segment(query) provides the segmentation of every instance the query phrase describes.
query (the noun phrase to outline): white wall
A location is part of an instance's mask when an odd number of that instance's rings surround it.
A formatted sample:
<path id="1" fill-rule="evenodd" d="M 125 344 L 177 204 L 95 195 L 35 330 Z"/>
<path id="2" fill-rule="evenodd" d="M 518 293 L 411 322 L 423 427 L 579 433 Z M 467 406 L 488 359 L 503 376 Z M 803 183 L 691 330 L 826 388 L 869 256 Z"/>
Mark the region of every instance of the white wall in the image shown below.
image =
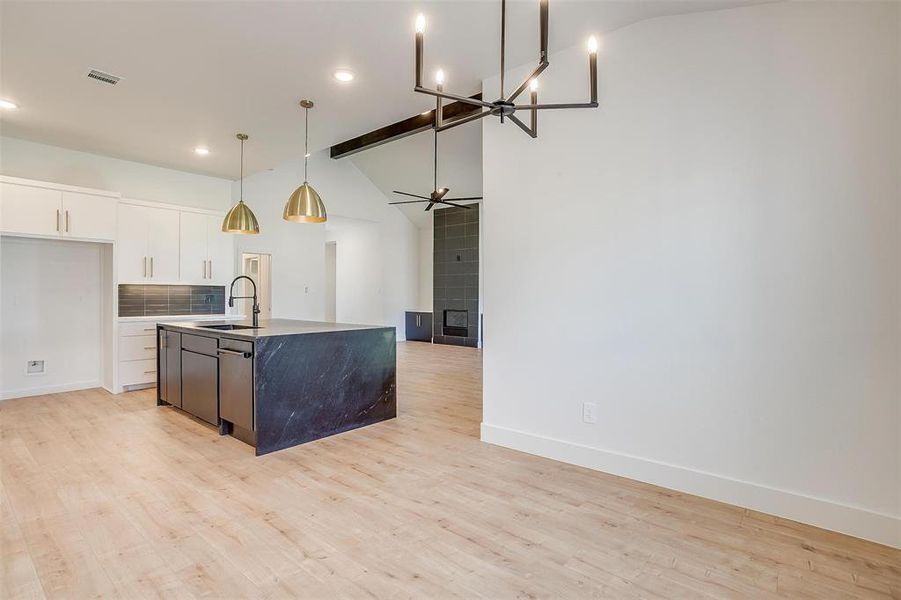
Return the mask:
<path id="1" fill-rule="evenodd" d="M 378 274 L 378 287 L 360 280 L 359 300 L 371 302 L 376 309 L 364 322 L 396 326 L 398 339 L 403 339 L 403 313 L 417 304 L 418 286 L 418 241 L 416 229 L 408 219 L 387 204 L 388 200 L 349 160 L 331 160 L 325 151 L 310 156 L 309 181 L 323 198 L 331 222 L 338 223 L 341 217 L 370 222 L 377 231 L 377 240 L 367 265 L 357 267 Z M 326 225 L 285 222 L 281 217 L 288 195 L 302 182 L 302 160 L 291 160 L 270 171 L 259 173 L 244 179 L 244 198 L 260 221 L 261 234 L 254 236 L 239 236 L 236 240 L 238 252 L 267 252 L 272 254 L 273 317 L 323 320 L 325 315 L 324 306 Z M 237 183 L 232 188 L 233 197 L 237 200 L 238 188 Z M 339 245 L 338 269 L 341 270 L 341 249 Z M 342 320 L 339 307 L 338 321 Z M 339 294 L 338 304 L 343 303 Z"/>
<path id="2" fill-rule="evenodd" d="M 419 229 L 419 310 L 430 312 L 433 310 L 433 300 L 434 284 L 433 280 L 434 260 L 433 249 L 434 251 L 434 231 L 432 226 Z"/>
<path id="3" fill-rule="evenodd" d="M 105 325 L 102 321 L 104 284 L 102 266 L 104 245 L 69 241 L 36 240 L 3 236 L 0 240 L 0 366 L 0 397 L 6 398 L 94 387 L 102 385 L 104 360 L 102 338 Z M 25 375 L 26 365 L 29 360 L 45 360 L 46 372 L 42 375 Z"/>
<path id="4" fill-rule="evenodd" d="M 532 141 L 512 125 L 484 119 L 484 309 L 489 335 L 484 349 L 484 440 L 733 503 L 901 546 L 901 297 L 899 29 L 899 3 L 843 3 L 780 3 L 649 20 L 606 35 L 600 60 L 601 108 L 591 111 L 542 112 L 539 139 Z M 586 94 L 587 59 L 581 47 L 553 55 L 541 82 L 541 101 L 579 100 Z M 582 402 L 598 403 L 598 423 L 582 423 Z"/>
<path id="5" fill-rule="evenodd" d="M 55 274 L 63 266 L 70 269 L 57 285 L 72 285 L 70 279 L 79 273 L 79 261 L 85 260 L 85 253 L 100 252 L 103 289 L 97 289 L 105 317 L 94 323 L 94 296 L 65 294 L 30 302 L 21 299 L 54 289 L 51 283 L 20 272 L 18 267 L 3 273 L 2 340 L 3 360 L 0 396 L 5 397 L 79 389 L 89 385 L 113 389 L 113 342 L 105 343 L 94 353 L 93 339 L 95 323 L 98 339 L 113 340 L 113 312 L 116 295 L 112 285 L 112 250 L 67 242 L 47 243 L 49 247 L 38 246 L 25 263 L 34 273 Z M 189 173 L 8 137 L 0 137 L 0 174 L 37 180 L 121 192 L 124 197 L 206 209 L 225 210 L 230 206 L 232 181 Z M 45 355 L 51 368 L 46 376 L 23 377 L 22 366 L 26 360 Z M 18 303 L 38 312 L 23 320 L 18 316 L 21 309 L 7 303 L 14 293 L 19 295 Z M 3 247 L 19 248 L 24 242 L 3 238 Z M 30 285 L 19 289 L 10 282 L 23 279 Z M 88 282 L 93 282 L 93 265 L 87 270 Z M 55 256 L 65 251 L 72 253 L 64 259 Z M 87 333 L 75 340 L 74 332 Z M 4 264 L 15 259 L 3 256 Z"/>
<path id="6" fill-rule="evenodd" d="M 231 180 L 200 175 L 43 144 L 7 137 L 0 137 L 0 174 L 37 180 L 120 192 L 126 198 L 175 204 L 192 207 L 219 210 L 228 210 L 231 191 Z"/>
<path id="7" fill-rule="evenodd" d="M 355 219 L 332 216 L 326 226 L 326 240 L 336 242 L 335 273 L 335 321 L 347 323 L 378 324 L 383 320 L 382 307 L 382 272 L 379 229 L 377 223 Z"/>

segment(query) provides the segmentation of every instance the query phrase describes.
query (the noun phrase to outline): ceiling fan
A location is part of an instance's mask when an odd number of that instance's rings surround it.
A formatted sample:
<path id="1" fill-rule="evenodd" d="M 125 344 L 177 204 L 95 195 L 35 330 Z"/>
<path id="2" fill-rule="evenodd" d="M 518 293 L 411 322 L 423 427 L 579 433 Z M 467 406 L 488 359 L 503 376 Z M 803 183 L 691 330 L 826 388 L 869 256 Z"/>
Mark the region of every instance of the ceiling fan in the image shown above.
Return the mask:
<path id="1" fill-rule="evenodd" d="M 433 208 L 435 204 L 442 204 L 467 209 L 471 209 L 471 205 L 464 205 L 454 203 L 461 201 L 481 200 L 482 196 L 476 197 L 469 197 L 451 198 L 445 199 L 446 194 L 450 191 L 447 187 L 438 188 L 437 183 L 438 147 L 438 132 L 437 123 L 433 129 L 434 133 L 433 168 L 433 190 L 429 196 L 425 196 L 394 190 L 395 194 L 417 198 L 417 200 L 390 202 L 391 205 L 419 203 L 428 202 L 425 211 L 429 211 Z M 440 114 L 440 105 L 438 111 Z"/>

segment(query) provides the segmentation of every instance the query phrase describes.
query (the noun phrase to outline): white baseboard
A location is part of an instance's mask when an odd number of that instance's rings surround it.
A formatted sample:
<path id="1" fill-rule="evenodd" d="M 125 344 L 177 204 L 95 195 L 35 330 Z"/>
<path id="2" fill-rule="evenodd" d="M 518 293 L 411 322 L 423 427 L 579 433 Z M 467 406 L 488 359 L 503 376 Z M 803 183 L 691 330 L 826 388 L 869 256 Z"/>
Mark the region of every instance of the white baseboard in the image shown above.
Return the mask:
<path id="1" fill-rule="evenodd" d="M 876 512 L 819 498 L 670 464 L 605 450 L 508 428 L 481 423 L 481 441 L 540 456 L 612 474 L 739 506 L 869 540 L 901 549 L 901 517 Z"/>
<path id="2" fill-rule="evenodd" d="M 0 400 L 5 400 L 17 398 L 28 397 L 50 394 L 66 392 L 103 387 L 101 381 L 97 380 L 91 381 L 79 382 L 15 390 L 6 391 L 0 392 Z"/>

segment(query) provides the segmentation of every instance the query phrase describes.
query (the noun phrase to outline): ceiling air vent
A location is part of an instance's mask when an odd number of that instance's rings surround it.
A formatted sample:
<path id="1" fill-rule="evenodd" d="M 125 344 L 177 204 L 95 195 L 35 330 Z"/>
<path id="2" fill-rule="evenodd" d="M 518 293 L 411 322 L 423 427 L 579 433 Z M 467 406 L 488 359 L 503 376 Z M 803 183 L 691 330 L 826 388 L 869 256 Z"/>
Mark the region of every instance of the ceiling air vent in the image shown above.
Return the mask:
<path id="1" fill-rule="evenodd" d="M 120 81 L 120 77 L 113 75 L 97 70 L 91 70 L 86 77 L 94 79 L 107 84 L 114 85 Z"/>

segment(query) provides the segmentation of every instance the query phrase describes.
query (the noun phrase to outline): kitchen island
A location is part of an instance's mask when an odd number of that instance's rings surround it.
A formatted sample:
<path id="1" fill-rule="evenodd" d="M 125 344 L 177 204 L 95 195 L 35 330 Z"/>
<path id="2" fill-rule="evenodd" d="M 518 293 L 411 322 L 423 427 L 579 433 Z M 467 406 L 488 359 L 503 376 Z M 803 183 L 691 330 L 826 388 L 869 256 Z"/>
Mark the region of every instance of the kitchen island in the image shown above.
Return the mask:
<path id="1" fill-rule="evenodd" d="M 256 328 L 249 321 L 211 322 L 158 322 L 157 404 L 176 407 L 218 427 L 220 434 L 233 436 L 255 447 L 257 456 L 388 419 L 396 417 L 396 336 L 394 327 L 370 326 L 281 319 L 262 320 Z"/>

